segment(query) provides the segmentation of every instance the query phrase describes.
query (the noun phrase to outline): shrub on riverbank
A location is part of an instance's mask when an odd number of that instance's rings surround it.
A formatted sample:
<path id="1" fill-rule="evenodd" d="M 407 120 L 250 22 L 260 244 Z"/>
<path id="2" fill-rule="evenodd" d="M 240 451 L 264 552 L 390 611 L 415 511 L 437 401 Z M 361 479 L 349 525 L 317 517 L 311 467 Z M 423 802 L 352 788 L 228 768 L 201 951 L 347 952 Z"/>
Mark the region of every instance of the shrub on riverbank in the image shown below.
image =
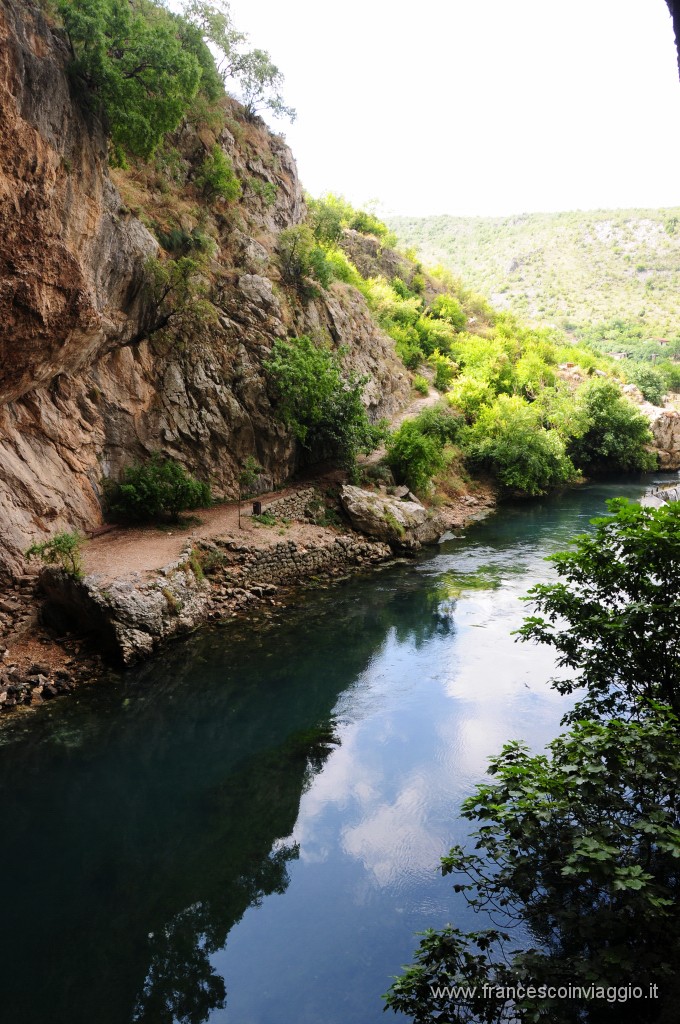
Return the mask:
<path id="1" fill-rule="evenodd" d="M 583 387 L 576 396 L 583 420 L 584 430 L 568 442 L 568 452 L 578 467 L 588 474 L 615 474 L 621 472 L 644 472 L 656 468 L 657 457 L 646 448 L 653 440 L 647 419 L 628 401 L 622 396 L 617 386 L 612 381 L 594 380 Z"/>
<path id="2" fill-rule="evenodd" d="M 406 421 L 387 440 L 387 460 L 398 480 L 407 484 L 411 490 L 422 493 L 427 491 L 434 476 L 443 471 L 453 454 L 451 447 L 455 442 L 463 422 L 443 402 L 435 406 L 422 411 L 417 417 Z"/>
<path id="3" fill-rule="evenodd" d="M 461 436 L 461 446 L 468 465 L 474 469 L 481 469 L 491 472 L 505 488 L 527 495 L 540 495 L 553 488 L 574 480 L 577 475 L 573 464 L 566 453 L 564 444 L 556 432 L 547 430 L 541 425 L 540 411 L 517 396 L 500 395 L 493 405 L 482 409 L 474 425 L 467 428 Z"/>

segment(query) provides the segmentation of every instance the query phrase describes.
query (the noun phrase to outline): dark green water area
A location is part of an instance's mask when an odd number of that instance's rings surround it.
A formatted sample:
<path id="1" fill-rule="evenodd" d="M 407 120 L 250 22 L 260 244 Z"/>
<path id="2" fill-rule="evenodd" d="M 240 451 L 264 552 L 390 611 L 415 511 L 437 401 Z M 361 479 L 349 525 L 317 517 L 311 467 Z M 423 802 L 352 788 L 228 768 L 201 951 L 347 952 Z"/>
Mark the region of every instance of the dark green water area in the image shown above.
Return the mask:
<path id="1" fill-rule="evenodd" d="M 450 921 L 464 927 L 475 923 L 438 871 L 439 857 L 465 835 L 457 807 L 484 774 L 487 760 L 508 739 L 521 737 L 537 749 L 556 734 L 567 704 L 547 684 L 555 667 L 549 650 L 515 642 L 511 634 L 528 611 L 520 599 L 532 584 L 552 576 L 544 556 L 564 548 L 616 494 L 636 498 L 663 475 L 640 481 L 587 486 L 541 501 L 508 506 L 418 559 L 366 577 L 308 592 L 274 622 L 234 623 L 168 647 L 156 660 L 109 683 L 4 724 L 0 734 L 0 865 L 0 1020 L 5 1024 L 200 1024 L 377 1024 L 385 1021 L 380 997 L 416 947 L 415 932 Z"/>

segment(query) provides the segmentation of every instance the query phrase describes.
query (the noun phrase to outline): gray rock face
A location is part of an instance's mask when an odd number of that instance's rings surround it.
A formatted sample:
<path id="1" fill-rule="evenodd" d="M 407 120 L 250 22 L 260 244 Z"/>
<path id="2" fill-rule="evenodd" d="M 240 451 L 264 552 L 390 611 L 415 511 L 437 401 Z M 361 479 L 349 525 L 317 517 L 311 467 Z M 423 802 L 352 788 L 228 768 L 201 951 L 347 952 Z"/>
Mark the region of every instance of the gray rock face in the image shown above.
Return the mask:
<path id="1" fill-rule="evenodd" d="M 377 493 L 346 484 L 341 490 L 340 498 L 354 528 L 366 534 L 389 544 L 397 550 L 416 551 L 425 543 L 436 543 L 444 529 L 440 516 L 428 510 L 418 501 L 409 496 L 405 500 L 396 496 Z"/>

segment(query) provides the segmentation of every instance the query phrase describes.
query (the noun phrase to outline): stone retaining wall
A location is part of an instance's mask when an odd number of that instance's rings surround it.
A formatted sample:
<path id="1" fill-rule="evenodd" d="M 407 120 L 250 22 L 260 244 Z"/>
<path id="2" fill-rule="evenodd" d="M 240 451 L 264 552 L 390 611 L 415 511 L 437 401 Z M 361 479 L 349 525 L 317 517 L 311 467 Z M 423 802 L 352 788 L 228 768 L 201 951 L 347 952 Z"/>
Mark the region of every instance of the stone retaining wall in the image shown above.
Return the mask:
<path id="1" fill-rule="evenodd" d="M 301 521 L 306 521 L 314 517 L 309 514 L 311 510 L 322 501 L 316 488 L 310 487 L 274 500 L 263 505 L 263 512 L 282 518 Z"/>
<path id="2" fill-rule="evenodd" d="M 264 600 L 275 602 L 272 596 L 280 585 L 303 584 L 318 577 L 344 574 L 351 568 L 369 567 L 392 558 L 390 546 L 350 532 L 341 534 L 326 530 L 312 542 L 281 541 L 262 547 L 245 544 L 231 536 L 199 541 L 193 546 L 187 546 L 178 560 L 160 570 L 150 579 L 143 579 L 139 573 L 105 584 L 96 574 L 77 581 L 62 570 L 49 567 L 42 572 L 41 585 L 46 598 L 45 615 L 52 624 L 63 630 L 73 627 L 93 633 L 102 652 L 112 660 L 128 666 L 148 656 L 165 640 L 190 631 L 203 622 L 229 617 Z"/>

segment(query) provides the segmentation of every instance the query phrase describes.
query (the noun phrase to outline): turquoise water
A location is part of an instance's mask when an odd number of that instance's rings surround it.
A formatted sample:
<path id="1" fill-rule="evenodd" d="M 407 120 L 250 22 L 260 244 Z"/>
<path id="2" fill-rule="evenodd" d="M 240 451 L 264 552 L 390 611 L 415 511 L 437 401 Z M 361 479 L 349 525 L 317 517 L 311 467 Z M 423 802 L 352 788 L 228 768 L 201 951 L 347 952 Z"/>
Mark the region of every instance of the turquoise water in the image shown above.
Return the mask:
<path id="1" fill-rule="evenodd" d="M 451 921 L 464 926 L 473 923 L 437 870 L 439 857 L 465 835 L 456 811 L 504 740 L 521 737 L 537 748 L 556 734 L 566 703 L 546 684 L 554 667 L 548 651 L 515 642 L 511 634 L 526 612 L 520 598 L 532 584 L 551 575 L 544 556 L 564 548 L 615 493 L 638 497 L 647 483 L 588 486 L 548 500 L 506 508 L 416 561 L 308 594 L 276 622 L 224 627 L 170 647 L 151 665 L 5 726 L 0 735 L 1 839 L 0 1020 L 13 1024 L 172 1024 L 376 1024 L 385 1020 L 380 997 L 415 948 L 414 932 Z"/>

